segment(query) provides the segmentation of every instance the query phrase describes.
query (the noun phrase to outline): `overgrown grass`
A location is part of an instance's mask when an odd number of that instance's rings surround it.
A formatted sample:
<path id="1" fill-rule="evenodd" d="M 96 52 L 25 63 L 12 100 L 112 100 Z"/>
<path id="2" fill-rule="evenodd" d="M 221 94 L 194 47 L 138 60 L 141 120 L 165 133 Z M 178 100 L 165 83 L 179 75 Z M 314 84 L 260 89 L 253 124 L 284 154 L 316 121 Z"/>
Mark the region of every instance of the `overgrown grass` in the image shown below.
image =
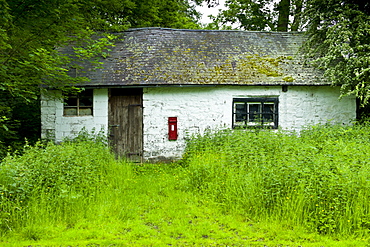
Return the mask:
<path id="1" fill-rule="evenodd" d="M 368 234 L 370 225 L 370 159 L 369 155 L 370 147 L 370 128 L 363 126 L 342 127 L 338 126 L 314 126 L 302 132 L 300 136 L 293 134 L 279 132 L 275 133 L 267 131 L 224 131 L 213 133 L 194 139 L 183 162 L 188 171 L 188 175 L 183 178 L 190 190 L 194 190 L 218 203 L 226 212 L 233 211 L 243 212 L 249 217 L 255 220 L 279 220 L 295 226 L 303 226 L 310 230 L 321 234 L 342 235 L 354 234 L 361 236 Z"/>
<path id="2" fill-rule="evenodd" d="M 0 246 L 209 246 L 368 246 L 370 222 L 369 206 L 369 143 L 370 128 L 363 125 L 349 127 L 331 126 L 315 126 L 302 132 L 300 136 L 282 132 L 274 133 L 267 131 L 223 131 L 204 135 L 191 140 L 186 154 L 181 162 L 169 164 L 132 164 L 123 160 L 116 160 L 105 145 L 93 138 L 81 138 L 58 145 L 49 144 L 27 147 L 21 155 L 11 155 L 2 162 L 0 168 Z"/>

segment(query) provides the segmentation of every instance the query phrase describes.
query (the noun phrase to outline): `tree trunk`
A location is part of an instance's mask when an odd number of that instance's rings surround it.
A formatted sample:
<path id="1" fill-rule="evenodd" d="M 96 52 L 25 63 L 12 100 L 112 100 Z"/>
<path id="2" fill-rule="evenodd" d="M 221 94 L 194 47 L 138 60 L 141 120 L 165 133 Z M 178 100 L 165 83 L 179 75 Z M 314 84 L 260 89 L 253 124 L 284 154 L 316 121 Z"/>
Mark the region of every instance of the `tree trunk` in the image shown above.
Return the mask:
<path id="1" fill-rule="evenodd" d="M 277 32 L 278 31 L 287 32 L 288 30 L 289 19 L 290 9 L 290 0 L 281 0 L 279 4 L 277 9 L 279 13 L 278 18 Z"/>

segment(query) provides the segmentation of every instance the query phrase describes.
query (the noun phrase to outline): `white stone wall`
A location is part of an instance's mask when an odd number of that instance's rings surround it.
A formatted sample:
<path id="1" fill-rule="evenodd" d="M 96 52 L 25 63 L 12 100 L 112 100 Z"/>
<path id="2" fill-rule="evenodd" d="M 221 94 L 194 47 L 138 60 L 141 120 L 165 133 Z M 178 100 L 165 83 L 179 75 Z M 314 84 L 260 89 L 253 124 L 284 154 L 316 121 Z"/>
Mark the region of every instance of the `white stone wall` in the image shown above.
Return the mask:
<path id="1" fill-rule="evenodd" d="M 282 86 L 218 86 L 216 87 L 170 87 L 148 88 L 144 89 L 143 101 L 144 109 L 144 159 L 180 158 L 186 146 L 186 139 L 193 134 L 203 133 L 205 129 L 232 128 L 232 100 L 236 97 L 274 96 L 279 98 L 279 128 L 290 130 L 300 130 L 305 126 L 311 124 L 324 123 L 329 121 L 347 124 L 356 118 L 356 106 L 355 99 L 349 97 L 338 100 L 340 89 L 327 86 L 289 86 L 287 92 L 282 92 Z M 178 117 L 178 141 L 168 141 L 168 117 Z"/>
<path id="2" fill-rule="evenodd" d="M 274 96 L 279 98 L 279 128 L 298 131 L 307 125 L 328 122 L 348 124 L 356 117 L 356 106 L 355 99 L 348 97 L 338 100 L 339 94 L 339 88 L 324 86 L 289 86 L 287 92 L 282 92 L 282 86 L 206 86 L 204 87 L 164 87 L 144 88 L 143 105 L 144 159 L 151 159 L 155 160 L 181 158 L 186 145 L 186 140 L 193 134 L 203 133 L 207 129 L 232 128 L 232 99 L 238 97 Z M 69 136 L 75 135 L 83 128 L 89 131 L 96 130 L 103 130 L 107 134 L 108 118 L 108 89 L 94 89 L 94 109 L 93 116 L 63 117 L 63 102 L 51 96 L 60 94 L 60 92 L 54 92 L 48 96 L 43 96 L 41 109 L 42 117 L 42 138 L 54 139 L 58 142 Z M 178 139 L 174 141 L 168 141 L 168 117 L 178 117 Z"/>
<path id="3" fill-rule="evenodd" d="M 52 91 L 47 95 L 43 95 L 41 103 L 42 138 L 47 139 L 53 139 L 57 142 L 61 141 L 66 137 L 72 137 L 79 133 L 83 128 L 89 132 L 95 131 L 96 132 L 102 131 L 107 134 L 108 118 L 108 89 L 94 89 L 93 96 L 93 116 L 63 116 L 63 101 L 54 96 L 60 96 L 60 91 Z"/>

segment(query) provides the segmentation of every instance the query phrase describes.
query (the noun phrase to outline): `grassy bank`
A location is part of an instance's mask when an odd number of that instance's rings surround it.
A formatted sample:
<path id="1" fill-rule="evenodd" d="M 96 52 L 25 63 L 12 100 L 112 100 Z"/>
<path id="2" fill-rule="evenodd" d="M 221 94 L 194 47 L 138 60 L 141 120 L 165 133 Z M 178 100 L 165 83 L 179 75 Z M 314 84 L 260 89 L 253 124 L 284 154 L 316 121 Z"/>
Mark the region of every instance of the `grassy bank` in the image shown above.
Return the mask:
<path id="1" fill-rule="evenodd" d="M 28 147 L 22 155 L 11 155 L 2 162 L 0 169 L 0 193 L 1 197 L 0 226 L 0 246 L 215 246 L 368 246 L 370 221 L 370 169 L 369 146 L 370 128 L 365 126 L 341 127 L 316 126 L 305 131 L 299 136 L 283 133 L 272 133 L 264 131 L 238 132 L 225 131 L 210 133 L 192 140 L 182 162 L 170 164 L 148 164 L 138 165 L 116 160 L 104 145 L 90 140 L 83 140 L 56 145 L 51 144 Z"/>

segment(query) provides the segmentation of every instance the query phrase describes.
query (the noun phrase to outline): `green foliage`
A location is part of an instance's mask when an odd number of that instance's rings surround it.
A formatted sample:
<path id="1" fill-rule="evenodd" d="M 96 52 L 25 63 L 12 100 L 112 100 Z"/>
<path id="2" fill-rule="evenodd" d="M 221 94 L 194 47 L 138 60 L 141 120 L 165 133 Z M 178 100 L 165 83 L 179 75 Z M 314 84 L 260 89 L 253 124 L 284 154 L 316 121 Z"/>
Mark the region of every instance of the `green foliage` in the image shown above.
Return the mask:
<path id="1" fill-rule="evenodd" d="M 301 132 L 300 136 L 278 132 L 260 131 L 225 131 L 207 134 L 192 141 L 185 156 L 183 164 L 188 169 L 188 175 L 184 179 L 184 188 L 193 191 L 197 191 L 203 195 L 217 202 L 226 212 L 234 211 L 243 212 L 254 220 L 273 219 L 288 219 L 292 225 L 301 225 L 323 234 L 366 234 L 369 224 L 370 208 L 369 177 L 370 179 L 369 144 L 370 129 L 362 125 L 349 127 L 333 126 L 315 126 Z"/>
<path id="2" fill-rule="evenodd" d="M 197 21 L 199 17 L 192 4 L 187 0 L 158 0 L 154 1 L 130 0 L 78 0 L 74 1 L 64 0 L 43 0 L 37 1 L 11 0 L 0 0 L 0 95 L 2 99 L 0 103 L 0 158 L 5 153 L 8 146 L 17 147 L 26 138 L 34 140 L 34 136 L 40 136 L 40 123 L 27 130 L 33 134 L 25 134 L 24 127 L 30 124 L 23 116 L 26 111 L 19 110 L 19 106 L 30 105 L 22 108 L 29 110 L 28 119 L 40 122 L 39 109 L 32 107 L 38 104 L 40 93 L 48 87 L 65 91 L 75 90 L 74 85 L 86 82 L 88 78 L 80 75 L 76 77 L 69 72 L 87 67 L 92 70 L 101 66 L 99 59 L 107 57 L 116 37 L 113 33 L 121 32 L 130 27 L 139 27 L 156 26 L 178 28 L 199 28 Z M 60 47 L 70 47 L 70 49 L 64 49 Z"/>
<path id="3" fill-rule="evenodd" d="M 63 139 L 63 142 L 71 143 L 90 142 L 100 144 L 102 144 L 108 147 L 108 138 L 104 130 L 96 131 L 96 129 L 94 128 L 90 131 L 86 130 L 86 128 L 82 128 L 81 131 L 78 132 L 78 134 L 67 137 Z"/>
<path id="4" fill-rule="evenodd" d="M 100 137 L 82 133 L 76 138 L 59 145 L 39 145 L 27 148 L 23 156 L 15 155 L 7 157 L 0 166 L 0 185 L 2 189 L 0 205 L 0 246 L 147 246 L 151 245 L 164 246 L 217 246 L 221 245 L 252 246 L 368 246 L 369 232 L 368 153 L 369 127 L 363 124 L 349 127 L 333 126 L 314 126 L 303 131 L 300 136 L 288 133 L 272 132 L 264 130 L 211 132 L 191 140 L 188 151 L 179 167 L 178 163 L 164 164 L 130 164 L 122 160 L 115 160 L 105 145 L 99 142 Z"/>
<path id="5" fill-rule="evenodd" d="M 4 158 L 8 152 L 21 149 L 26 141 L 29 143 L 34 143 L 40 138 L 40 127 L 41 123 L 40 114 L 40 101 L 33 101 L 26 103 L 18 98 L 16 99 L 10 95 L 0 90 L 0 116 L 3 116 L 0 120 L 0 159 Z"/>
<path id="6" fill-rule="evenodd" d="M 1 0 L 0 5 L 2 20 L 0 28 L 0 75 L 2 79 L 0 89 L 9 93 L 14 97 L 19 97 L 29 100 L 35 99 L 39 93 L 39 85 L 45 85 L 56 88 L 61 88 L 86 80 L 86 78 L 76 78 L 68 75 L 69 65 L 73 56 L 69 56 L 54 48 L 73 44 L 78 61 L 90 61 L 101 56 L 106 56 L 106 48 L 112 44 L 113 35 L 102 33 L 122 31 L 130 27 L 158 26 L 182 28 L 196 28 L 197 13 L 187 0 L 178 1 L 170 0 L 160 0 L 147 2 L 130 0 L 120 1 L 104 1 L 96 0 L 92 1 L 80 0 L 72 2 L 67 0 L 59 1 L 11 1 Z M 97 33 L 103 38 L 94 38 Z"/>
<path id="7" fill-rule="evenodd" d="M 237 25 L 239 29 L 258 31 L 266 30 L 273 31 L 296 31 L 301 30 L 302 26 L 301 19 L 302 18 L 301 13 L 303 6 L 303 0 L 285 0 L 275 1 L 272 3 L 268 0 L 227 0 L 225 3 L 226 10 L 220 11 L 218 15 L 212 17 L 213 23 L 209 24 L 207 28 L 216 29 L 231 29 L 231 26 Z"/>
<path id="8" fill-rule="evenodd" d="M 326 77 L 335 85 L 342 85 L 342 95 L 355 94 L 361 101 L 362 106 L 369 102 L 370 94 L 369 86 L 370 22 L 370 9 L 369 5 L 366 1 L 338 0 L 333 0 L 326 2 L 315 0 L 309 0 L 305 12 L 306 20 L 308 24 L 308 28 L 307 32 L 309 38 L 305 49 L 311 57 L 315 58 L 315 64 L 320 68 L 324 69 Z"/>
<path id="9" fill-rule="evenodd" d="M 0 74 L 2 78 L 1 90 L 5 91 L 15 97 L 23 98 L 27 101 L 35 99 L 39 93 L 39 86 L 43 84 L 55 87 L 63 87 L 77 81 L 71 78 L 67 75 L 67 68 L 64 66 L 68 63 L 69 58 L 59 52 L 55 47 L 65 45 L 78 40 L 91 40 L 92 30 L 100 30 L 89 21 L 96 21 L 100 18 L 94 17 L 88 19 L 88 13 L 82 11 L 84 6 L 66 1 L 39 1 L 35 3 L 28 1 L 2 1 L 6 18 L 6 25 L 1 27 L 4 31 L 6 35 L 5 43 L 0 48 L 1 52 L 0 59 Z M 94 50 L 89 45 L 88 49 L 98 57 L 101 50 Z"/>
<path id="10" fill-rule="evenodd" d="M 195 6 L 187 0 L 182 0 L 178 1 L 174 0 L 132 0 L 135 6 L 128 15 L 128 21 L 131 27 L 163 27 L 189 29 L 196 29 L 201 27 L 196 23 L 199 18 L 199 14 L 195 10 Z"/>
<path id="11" fill-rule="evenodd" d="M 27 207 L 29 201 L 36 200 L 41 196 L 50 200 L 61 200 L 66 197 L 71 197 L 75 198 L 84 197 L 93 197 L 100 186 L 104 186 L 104 182 L 106 173 L 106 168 L 110 163 L 115 162 L 114 157 L 110 152 L 107 146 L 101 143 L 92 141 L 83 137 L 76 141 L 69 141 L 59 145 L 49 143 L 45 145 L 39 144 L 32 146 L 27 146 L 21 155 L 10 155 L 5 158 L 1 164 L 0 169 L 0 203 L 3 207 L 2 216 L 0 223 L 1 228 L 11 228 L 17 224 L 14 212 L 23 207 Z"/>
<path id="12" fill-rule="evenodd" d="M 1 145 L 0 149 L 2 158 L 7 146 L 17 147 L 27 138 L 31 141 L 35 141 L 35 136 L 39 137 L 40 131 L 39 102 L 40 86 L 45 85 L 55 88 L 64 88 L 87 80 L 84 78 L 76 78 L 69 76 L 68 71 L 71 68 L 67 65 L 75 58 L 61 53 L 61 51 L 54 48 L 73 43 L 82 50 L 88 51 L 88 54 L 84 54 L 78 57 L 78 60 L 93 60 L 99 57 L 105 51 L 107 46 L 112 44 L 112 39 L 110 35 L 97 39 L 92 39 L 93 35 L 98 28 L 96 22 L 102 20 L 95 16 L 87 17 L 91 12 L 82 11 L 85 6 L 82 4 L 91 4 L 91 1 L 81 1 L 74 3 L 70 1 L 11 1 L 1 0 L 0 5 L 1 12 L 0 33 L 0 75 L 1 79 L 0 88 L 0 114 L 1 120 L 0 139 Z M 112 26 L 106 22 L 106 27 Z M 105 15 L 99 17 L 105 18 Z"/>

